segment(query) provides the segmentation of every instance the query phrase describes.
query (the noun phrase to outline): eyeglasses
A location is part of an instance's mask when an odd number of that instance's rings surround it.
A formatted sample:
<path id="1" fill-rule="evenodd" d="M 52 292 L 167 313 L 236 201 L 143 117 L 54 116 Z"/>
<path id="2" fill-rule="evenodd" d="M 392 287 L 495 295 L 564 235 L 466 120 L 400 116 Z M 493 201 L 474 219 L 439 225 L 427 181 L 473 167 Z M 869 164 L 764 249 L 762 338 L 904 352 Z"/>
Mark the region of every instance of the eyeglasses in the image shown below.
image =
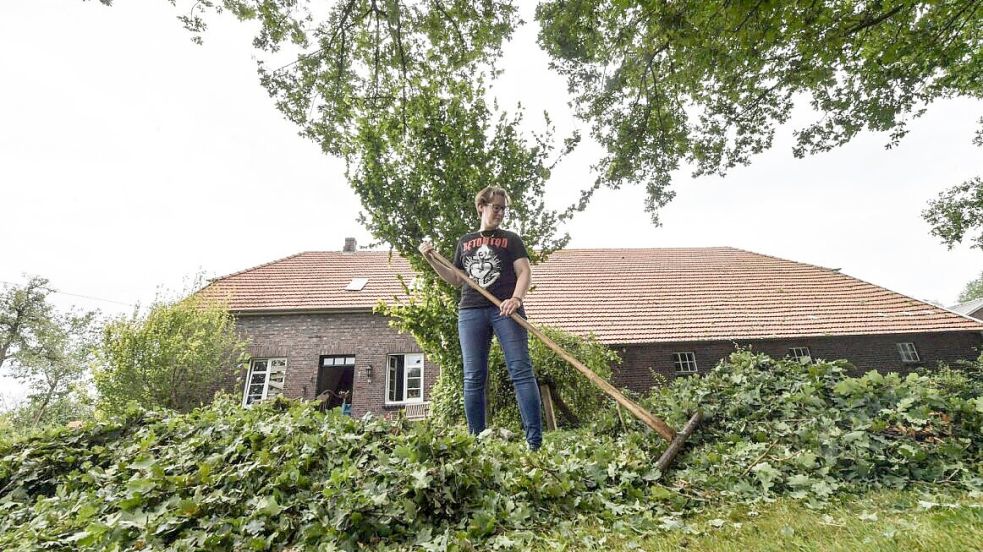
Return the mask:
<path id="1" fill-rule="evenodd" d="M 500 205 L 492 203 L 490 204 L 485 204 L 486 206 L 491 207 L 494 212 L 497 213 L 504 213 L 508 211 L 508 207 L 504 205 Z"/>

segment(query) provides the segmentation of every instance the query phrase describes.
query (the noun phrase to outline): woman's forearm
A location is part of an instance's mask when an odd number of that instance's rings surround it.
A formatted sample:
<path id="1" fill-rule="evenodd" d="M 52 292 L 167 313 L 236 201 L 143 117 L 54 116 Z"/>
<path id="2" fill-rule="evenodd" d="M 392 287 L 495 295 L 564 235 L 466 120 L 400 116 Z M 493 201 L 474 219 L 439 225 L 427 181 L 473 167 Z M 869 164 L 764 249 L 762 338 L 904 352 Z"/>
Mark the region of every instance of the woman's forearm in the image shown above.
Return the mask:
<path id="1" fill-rule="evenodd" d="M 440 263 L 427 259 L 438 275 L 446 282 L 457 287 L 463 283 L 460 279 L 459 275 L 454 271 Z"/>
<path id="2" fill-rule="evenodd" d="M 531 284 L 531 270 L 526 270 L 517 274 L 516 285 L 512 295 L 512 297 L 516 297 L 523 300 Z"/>

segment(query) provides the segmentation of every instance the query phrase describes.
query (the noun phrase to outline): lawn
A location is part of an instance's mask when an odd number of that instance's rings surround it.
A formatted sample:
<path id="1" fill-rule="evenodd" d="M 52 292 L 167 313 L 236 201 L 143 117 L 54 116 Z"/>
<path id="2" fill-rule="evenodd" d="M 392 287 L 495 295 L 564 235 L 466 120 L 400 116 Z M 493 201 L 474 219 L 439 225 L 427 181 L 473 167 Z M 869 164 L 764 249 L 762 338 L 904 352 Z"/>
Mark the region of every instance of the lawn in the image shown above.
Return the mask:
<path id="1" fill-rule="evenodd" d="M 846 498 L 822 510 L 809 510 L 799 500 L 783 499 L 754 506 L 716 507 L 696 516 L 685 518 L 663 518 L 661 528 L 654 527 L 647 534 L 601 526 L 591 522 L 561 524 L 555 531 L 533 537 L 530 543 L 533 550 L 679 550 L 716 552 L 781 551 L 977 551 L 983 550 L 983 494 L 943 490 L 931 492 L 926 488 L 921 490 L 873 492 L 862 497 Z M 520 533 L 511 540 L 522 541 L 524 535 Z"/>

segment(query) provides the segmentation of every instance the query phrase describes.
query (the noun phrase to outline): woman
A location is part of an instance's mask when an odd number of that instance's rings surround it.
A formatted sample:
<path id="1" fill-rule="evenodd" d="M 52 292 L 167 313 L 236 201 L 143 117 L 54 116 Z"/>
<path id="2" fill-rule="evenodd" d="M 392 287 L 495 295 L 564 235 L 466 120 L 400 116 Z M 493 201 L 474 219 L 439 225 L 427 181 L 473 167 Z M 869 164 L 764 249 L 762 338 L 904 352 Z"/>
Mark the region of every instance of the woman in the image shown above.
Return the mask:
<path id="1" fill-rule="evenodd" d="M 453 285 L 463 286 L 459 310 L 459 334 L 464 363 L 464 405 L 469 431 L 477 435 L 485 429 L 485 391 L 488 369 L 488 357 L 493 333 L 497 336 L 505 357 L 515 392 L 528 446 L 532 450 L 538 449 L 542 441 L 539 388 L 532 368 L 528 347 L 528 332 L 509 317 L 515 312 L 524 317 L 523 299 L 531 284 L 531 270 L 527 252 L 518 234 L 499 228 L 509 206 L 509 196 L 503 188 L 488 186 L 475 196 L 475 205 L 481 222 L 479 231 L 466 234 L 457 243 L 453 264 L 503 303 L 498 308 L 478 292 L 465 284 L 458 274 L 434 261 L 429 254 L 434 247 L 428 242 L 421 243 L 419 250 L 442 279 Z"/>

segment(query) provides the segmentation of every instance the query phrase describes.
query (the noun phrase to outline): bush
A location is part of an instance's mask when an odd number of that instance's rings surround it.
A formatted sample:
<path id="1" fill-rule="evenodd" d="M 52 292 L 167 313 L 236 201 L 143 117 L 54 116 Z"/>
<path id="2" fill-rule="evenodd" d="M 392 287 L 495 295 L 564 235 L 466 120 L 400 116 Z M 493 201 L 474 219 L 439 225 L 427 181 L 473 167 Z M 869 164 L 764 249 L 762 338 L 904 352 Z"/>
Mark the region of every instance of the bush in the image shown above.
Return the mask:
<path id="1" fill-rule="evenodd" d="M 653 468 L 667 444 L 657 435 L 642 429 L 617 434 L 585 428 L 549 433 L 540 452 L 528 452 L 517 434 L 491 430 L 475 438 L 459 427 L 442 428 L 426 423 L 388 422 L 369 417 L 359 420 L 318 411 L 313 404 L 278 399 L 243 410 L 236 398 L 224 396 L 210 406 L 182 415 L 130 410 L 111 422 L 90 423 L 80 431 L 58 429 L 0 445 L 0 550 L 33 550 L 59 543 L 74 550 L 148 549 L 187 550 L 418 548 L 492 549 L 524 546 L 549 529 L 586 519 L 634 533 L 660 530 L 677 515 L 721 503 L 752 503 L 784 495 L 818 508 L 839 495 L 930 483 L 978 490 L 983 484 L 983 398 L 964 385 L 965 395 L 947 393 L 954 381 L 945 374 L 847 376 L 844 361 L 806 364 L 738 351 L 704 377 L 681 378 L 643 400 L 652 411 L 678 428 L 695 406 L 708 415 L 667 475 Z"/>
<path id="2" fill-rule="evenodd" d="M 529 349 L 533 367 L 540 383 L 551 382 L 560 398 L 578 418 L 580 423 L 592 423 L 608 402 L 607 395 L 559 355 L 534 336 L 530 335 Z M 490 423 L 496 425 L 521 429 L 521 421 L 512 384 L 503 353 L 496 339 L 489 356 L 488 405 Z M 563 331 L 551 328 L 541 328 L 546 335 L 602 378 L 610 379 L 613 365 L 620 363 L 620 357 L 612 350 L 592 337 L 584 339 Z M 563 427 L 572 427 L 569 421 L 557 414 L 558 423 Z"/>
<path id="3" fill-rule="evenodd" d="M 776 360 L 744 350 L 735 353 L 702 378 L 677 378 L 670 387 L 655 390 L 644 404 L 678 428 L 695 408 L 702 408 L 708 418 L 692 439 L 687 453 L 678 460 L 678 477 L 701 487 L 748 498 L 783 494 L 819 503 L 840 489 L 856 491 L 882 487 L 900 488 L 912 482 L 954 483 L 973 488 L 983 486 L 983 400 L 977 388 L 963 380 L 957 384 L 949 373 L 886 375 L 872 371 L 860 377 L 848 377 L 846 361 L 807 363 L 790 360 Z M 963 393 L 952 393 L 953 385 L 959 385 Z"/>
<path id="4" fill-rule="evenodd" d="M 223 305 L 199 295 L 175 302 L 156 301 L 145 316 L 134 315 L 132 319 L 118 319 L 105 324 L 100 352 L 101 364 L 94 372 L 95 383 L 100 397 L 99 409 L 114 415 L 123 412 L 131 402 L 145 408 L 165 408 L 185 412 L 210 401 L 216 389 L 233 377 L 245 357 L 246 343 L 237 336 L 234 318 Z"/>

